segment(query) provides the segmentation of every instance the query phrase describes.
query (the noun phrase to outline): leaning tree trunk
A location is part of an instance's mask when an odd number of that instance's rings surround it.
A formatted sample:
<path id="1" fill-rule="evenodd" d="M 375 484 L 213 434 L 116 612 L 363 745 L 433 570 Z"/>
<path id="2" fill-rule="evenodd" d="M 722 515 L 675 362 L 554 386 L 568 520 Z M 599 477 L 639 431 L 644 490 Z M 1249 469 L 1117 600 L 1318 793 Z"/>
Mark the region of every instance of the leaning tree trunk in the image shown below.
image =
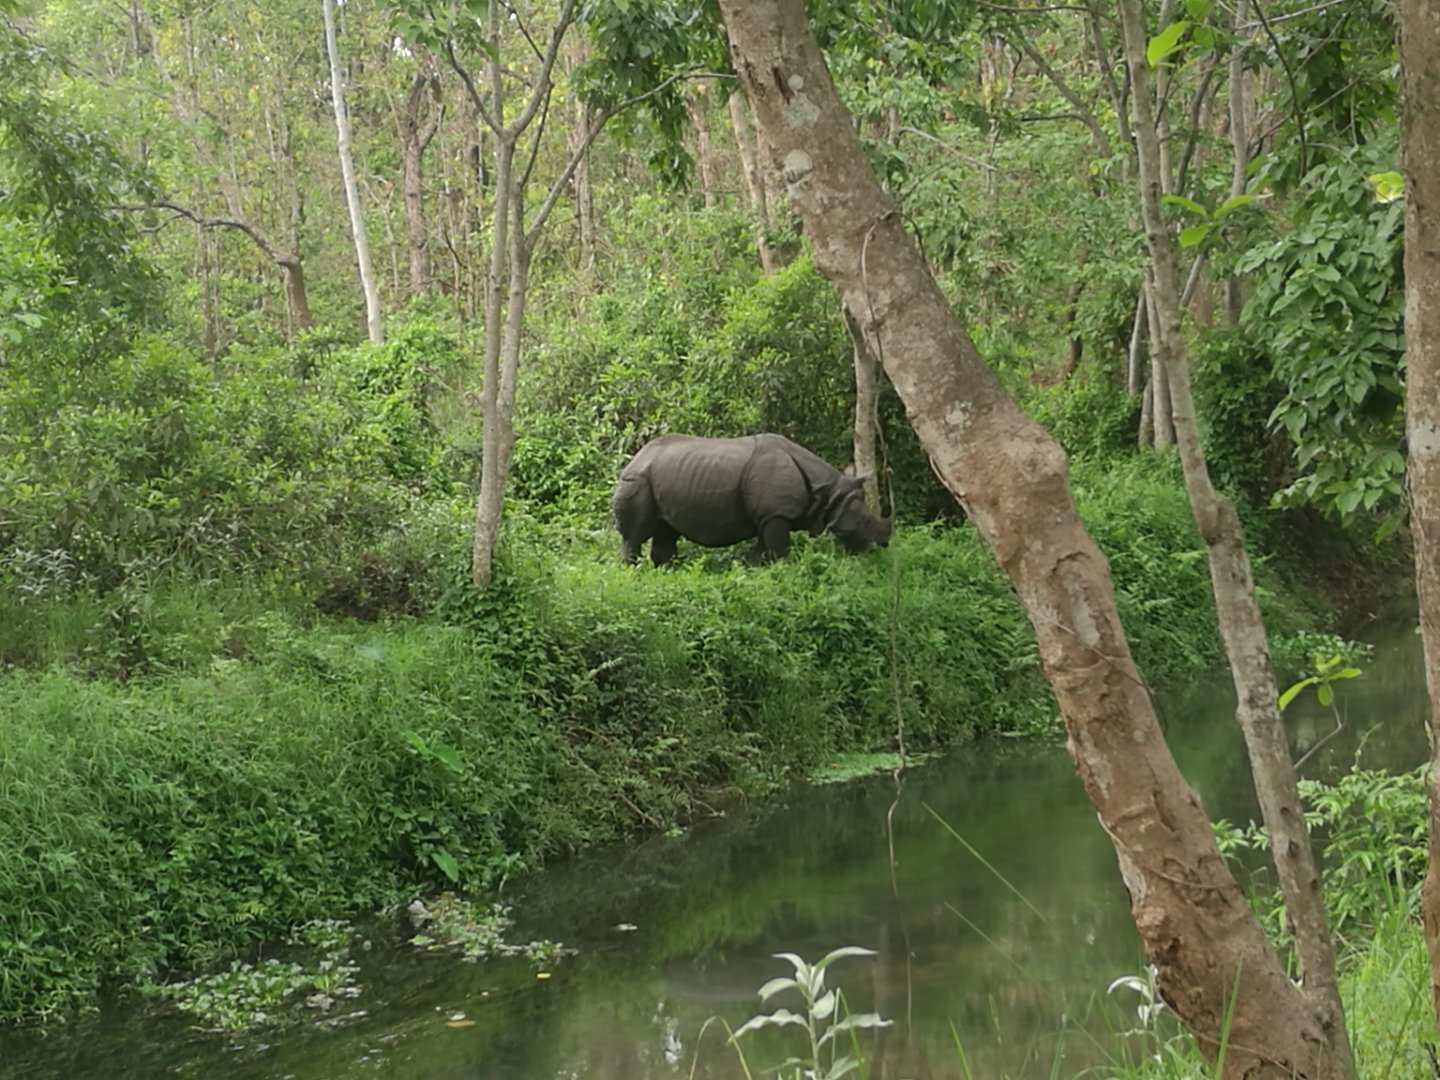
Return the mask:
<path id="1" fill-rule="evenodd" d="M 1166 182 L 1146 57 L 1146 29 L 1142 0 L 1120 0 L 1126 54 L 1133 88 L 1142 215 L 1151 262 L 1152 340 L 1159 373 L 1165 377 L 1185 484 L 1199 531 L 1207 549 L 1218 620 L 1238 699 L 1236 716 L 1246 741 L 1254 783 L 1304 979 L 1305 1013 L 1313 1033 L 1319 1035 L 1313 1067 L 1299 1069 L 1302 1076 L 1352 1078 L 1353 1066 L 1320 886 L 1270 664 L 1267 639 L 1236 508 L 1213 489 L 1199 434 L 1181 330 L 1180 299 L 1174 245 L 1160 209 Z M 1154 409 L 1158 442 L 1162 396 L 1157 392 Z"/>
<path id="2" fill-rule="evenodd" d="M 1432 991 L 1436 1013 L 1440 1018 L 1440 13 L 1434 0 L 1400 0 L 1400 44 L 1404 83 L 1403 158 L 1406 186 L 1404 265 L 1406 292 L 1405 324 L 1407 383 L 1408 482 L 1430 713 L 1431 743 L 1429 865 L 1423 892 L 1424 929 L 1430 955 Z"/>
<path id="3" fill-rule="evenodd" d="M 343 71 L 338 53 L 333 0 L 322 0 L 326 45 L 331 75 L 332 94 L 343 183 L 353 232 L 359 273 L 365 300 L 368 339 L 377 344 L 383 342 L 383 329 L 378 289 L 371 260 L 352 156 L 350 125 L 344 99 Z"/>
<path id="4" fill-rule="evenodd" d="M 1239 994 L 1228 1031 L 1227 1076 L 1335 1078 L 1327 1033 L 1304 995 L 1290 982 L 1215 845 L 1208 814 L 1173 762 L 1119 622 L 1108 565 L 1079 520 L 1068 487 L 1065 455 L 1057 443 L 1007 396 L 954 316 L 892 201 L 869 167 L 807 23 L 803 0 L 721 0 L 736 72 L 783 168 L 788 189 L 812 242 L 817 265 L 836 286 L 903 400 L 925 450 L 1014 585 L 1035 630 L 1042 665 L 1057 697 L 1080 778 L 1116 851 L 1136 924 L 1164 996 L 1211 1054 L 1217 1051 L 1233 994 Z"/>

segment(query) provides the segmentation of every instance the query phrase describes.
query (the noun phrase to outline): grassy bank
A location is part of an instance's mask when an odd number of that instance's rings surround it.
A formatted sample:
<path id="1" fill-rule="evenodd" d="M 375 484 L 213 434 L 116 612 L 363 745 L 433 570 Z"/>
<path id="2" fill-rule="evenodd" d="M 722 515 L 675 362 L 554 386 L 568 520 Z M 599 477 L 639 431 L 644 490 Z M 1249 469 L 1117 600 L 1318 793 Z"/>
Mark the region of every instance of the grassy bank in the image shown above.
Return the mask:
<path id="1" fill-rule="evenodd" d="M 0 702 L 9 732 L 0 752 L 0 829 L 15 841 L 0 850 L 0 1018 L 33 1020 L 91 1002 L 108 983 L 122 986 L 273 938 L 302 920 L 372 908 L 451 882 L 480 889 L 556 854 L 631 831 L 669 829 L 729 797 L 759 793 L 842 752 L 886 748 L 901 714 L 912 750 L 923 750 L 986 734 L 1055 731 L 1054 705 L 1038 673 L 1031 632 L 1013 595 L 970 529 L 940 526 L 905 528 L 889 553 L 847 559 L 827 539 L 802 544 L 786 564 L 760 569 L 699 552 L 671 573 L 617 566 L 609 534 L 535 525 L 517 514 L 503 576 L 487 597 L 464 588 L 463 527 L 440 512 L 428 527 L 378 554 L 347 586 L 352 606 L 381 589 L 398 590 L 420 615 L 364 621 L 319 614 L 311 598 L 273 586 L 179 576 L 153 577 L 116 613 L 116 596 L 79 592 L 28 601 L 11 594 L 0 627 Z M 1145 674 L 1161 686 L 1206 669 L 1217 657 L 1208 582 L 1184 499 L 1174 479 L 1137 466 L 1094 475 L 1082 484 L 1081 507 L 1111 559 L 1123 614 Z M 1264 572 L 1273 627 L 1294 630 L 1315 615 L 1274 572 Z M 435 545 L 426 560 L 414 550 L 419 534 Z"/>

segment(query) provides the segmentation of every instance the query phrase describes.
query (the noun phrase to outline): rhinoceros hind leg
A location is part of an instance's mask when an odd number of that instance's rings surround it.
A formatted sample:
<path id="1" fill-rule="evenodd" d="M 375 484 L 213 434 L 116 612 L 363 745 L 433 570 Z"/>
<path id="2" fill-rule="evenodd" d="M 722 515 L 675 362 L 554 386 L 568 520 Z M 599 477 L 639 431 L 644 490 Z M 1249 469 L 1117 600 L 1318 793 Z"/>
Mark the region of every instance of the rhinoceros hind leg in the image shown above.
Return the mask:
<path id="1" fill-rule="evenodd" d="M 663 522 L 658 525 L 652 538 L 650 554 L 653 565 L 658 567 L 666 564 L 675 556 L 679 534 L 671 527 Z"/>

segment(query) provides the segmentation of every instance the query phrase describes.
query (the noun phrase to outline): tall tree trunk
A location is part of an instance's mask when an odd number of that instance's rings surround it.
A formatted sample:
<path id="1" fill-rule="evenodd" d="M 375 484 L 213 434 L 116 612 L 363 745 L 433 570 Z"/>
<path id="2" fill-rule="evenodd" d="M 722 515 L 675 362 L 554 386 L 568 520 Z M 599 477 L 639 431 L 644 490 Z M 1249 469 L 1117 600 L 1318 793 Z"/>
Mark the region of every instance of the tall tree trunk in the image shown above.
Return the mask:
<path id="1" fill-rule="evenodd" d="M 1227 1076 L 1334 1078 L 1327 1036 L 1304 996 L 1291 984 L 1216 848 L 1208 815 L 1176 768 L 1120 626 L 1107 563 L 1082 526 L 1068 489 L 1065 453 L 1007 396 L 955 317 L 893 203 L 870 169 L 808 25 L 803 0 L 721 0 L 734 66 L 758 119 L 782 159 L 790 193 L 813 243 L 817 265 L 837 287 L 901 396 L 933 465 L 994 553 L 1029 612 L 1044 670 L 1056 694 L 1081 780 L 1116 851 L 1137 926 L 1166 999 L 1212 1054 L 1218 1049 L 1233 993 L 1239 998 L 1228 1032 Z"/>
<path id="2" fill-rule="evenodd" d="M 430 291 L 432 278 L 429 239 L 424 207 L 423 172 L 424 155 L 440 124 L 442 108 L 438 76 L 431 70 L 421 70 L 413 79 L 401 109 L 396 118 L 402 154 L 402 186 L 405 210 L 410 294 L 418 297 Z M 431 107 L 425 109 L 427 99 Z"/>
<path id="3" fill-rule="evenodd" d="M 595 268 L 597 237 L 594 194 L 588 150 L 582 149 L 593 119 L 591 107 L 578 97 L 574 105 L 575 119 L 570 129 L 568 139 L 569 153 L 577 158 L 573 181 L 578 235 L 580 268 L 587 273 Z"/>
<path id="4" fill-rule="evenodd" d="M 1244 194 L 1247 186 L 1247 173 L 1249 162 L 1249 139 L 1244 56 L 1245 42 L 1241 36 L 1249 15 L 1249 0 L 1237 0 L 1232 23 L 1235 35 L 1228 67 L 1229 132 L 1232 149 L 1232 178 L 1230 192 L 1232 198 Z M 1242 283 L 1238 276 L 1230 275 L 1224 281 L 1226 321 L 1231 327 L 1239 325 L 1243 303 Z"/>
<path id="5" fill-rule="evenodd" d="M 1423 919 L 1431 966 L 1432 991 L 1436 1015 L 1440 1018 L 1440 15 L 1433 0 L 1400 0 L 1400 45 L 1404 87 L 1402 139 L 1406 189 L 1404 263 L 1406 291 L 1405 326 L 1407 382 L 1408 485 L 1429 699 L 1431 742 L 1429 866 L 1423 889 Z"/>
<path id="6" fill-rule="evenodd" d="M 1143 281 L 1138 293 L 1132 324 L 1132 331 L 1127 352 L 1127 392 L 1133 396 L 1141 392 L 1142 382 L 1143 360 L 1142 355 L 1148 327 L 1148 308 Z"/>
<path id="7" fill-rule="evenodd" d="M 567 138 L 567 150 L 570 157 L 576 160 L 572 184 L 575 206 L 579 248 L 579 267 L 585 274 L 594 270 L 596 259 L 597 235 L 594 192 L 588 150 L 585 145 L 594 119 L 594 110 L 578 93 L 573 100 L 572 109 L 573 115 Z M 572 71 L 586 60 L 587 48 L 584 36 L 577 36 L 570 52 L 570 66 Z"/>
<path id="8" fill-rule="evenodd" d="M 1152 410 L 1151 419 L 1153 428 L 1150 443 L 1156 450 L 1165 450 L 1174 445 L 1176 439 L 1169 371 L 1162 358 L 1158 347 L 1154 343 L 1160 342 L 1159 317 L 1155 297 L 1156 288 L 1153 274 L 1147 272 L 1143 293 L 1146 306 L 1149 340 L 1152 344 L 1150 381 Z"/>
<path id="9" fill-rule="evenodd" d="M 1354 1070 L 1320 887 L 1270 665 L 1267 640 L 1237 514 L 1232 504 L 1213 489 L 1199 436 L 1181 330 L 1180 299 L 1174 244 L 1160 209 L 1165 180 L 1146 55 L 1147 34 L 1142 0 L 1120 0 L 1126 52 L 1134 94 L 1141 205 L 1153 277 L 1153 349 L 1168 380 L 1172 415 L 1187 490 L 1198 529 L 1207 548 L 1219 626 L 1238 697 L 1237 718 L 1246 742 L 1256 791 L 1304 979 L 1303 1008 L 1307 1040 L 1315 1039 L 1307 1056 L 1286 1060 L 1286 1072 L 1272 1075 L 1351 1078 Z M 1265 1002 L 1255 1004 L 1256 1017 L 1266 1014 Z M 1158 420 L 1161 399 L 1157 396 L 1155 411 Z"/>
<path id="10" fill-rule="evenodd" d="M 859 323 L 847 307 L 842 304 L 842 314 L 851 340 L 856 393 L 853 432 L 853 464 L 857 475 L 868 475 L 865 485 L 865 497 L 867 503 L 874 512 L 880 510 L 878 436 L 878 366 Z"/>
<path id="11" fill-rule="evenodd" d="M 773 272 L 781 264 L 771 248 L 769 237 L 772 227 L 767 191 L 760 169 L 758 145 L 751 125 L 745 96 L 739 92 L 732 92 L 728 102 L 729 115 L 755 224 L 758 252 L 763 270 L 767 273 Z"/>
<path id="12" fill-rule="evenodd" d="M 718 203 L 715 162 L 711 139 L 708 108 L 709 98 L 705 86 L 697 86 L 685 95 L 685 102 L 687 111 L 695 137 L 698 174 L 704 209 L 713 209 Z"/>
<path id="13" fill-rule="evenodd" d="M 338 53 L 333 0 L 322 0 L 326 47 L 330 65 L 332 94 L 343 183 L 353 232 L 359 273 L 365 300 L 368 340 L 378 344 L 384 341 L 379 295 L 371 260 L 352 156 L 350 125 L 344 99 L 343 71 Z"/>

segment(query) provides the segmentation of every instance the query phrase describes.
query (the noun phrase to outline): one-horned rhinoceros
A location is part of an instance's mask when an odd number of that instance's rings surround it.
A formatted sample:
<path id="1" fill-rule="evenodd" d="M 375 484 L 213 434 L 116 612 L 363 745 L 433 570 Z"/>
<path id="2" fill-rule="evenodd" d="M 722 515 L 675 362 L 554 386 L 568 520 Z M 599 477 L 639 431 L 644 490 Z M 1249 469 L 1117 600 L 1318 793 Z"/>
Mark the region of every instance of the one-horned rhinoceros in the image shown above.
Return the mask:
<path id="1" fill-rule="evenodd" d="M 728 546 L 753 537 L 758 538 L 754 554 L 764 560 L 783 558 L 788 551 L 790 531 L 803 528 L 815 535 L 828 528 L 849 550 L 860 551 L 889 542 L 891 521 L 874 515 L 864 503 L 863 476 L 848 476 L 799 444 L 775 433 L 733 438 L 709 438 L 681 435 L 662 436 L 642 447 L 620 472 L 612 503 L 616 523 L 622 538 L 622 559 L 633 564 L 646 540 L 651 540 L 651 561 L 659 567 L 673 558 L 679 536 L 708 547 Z"/>

